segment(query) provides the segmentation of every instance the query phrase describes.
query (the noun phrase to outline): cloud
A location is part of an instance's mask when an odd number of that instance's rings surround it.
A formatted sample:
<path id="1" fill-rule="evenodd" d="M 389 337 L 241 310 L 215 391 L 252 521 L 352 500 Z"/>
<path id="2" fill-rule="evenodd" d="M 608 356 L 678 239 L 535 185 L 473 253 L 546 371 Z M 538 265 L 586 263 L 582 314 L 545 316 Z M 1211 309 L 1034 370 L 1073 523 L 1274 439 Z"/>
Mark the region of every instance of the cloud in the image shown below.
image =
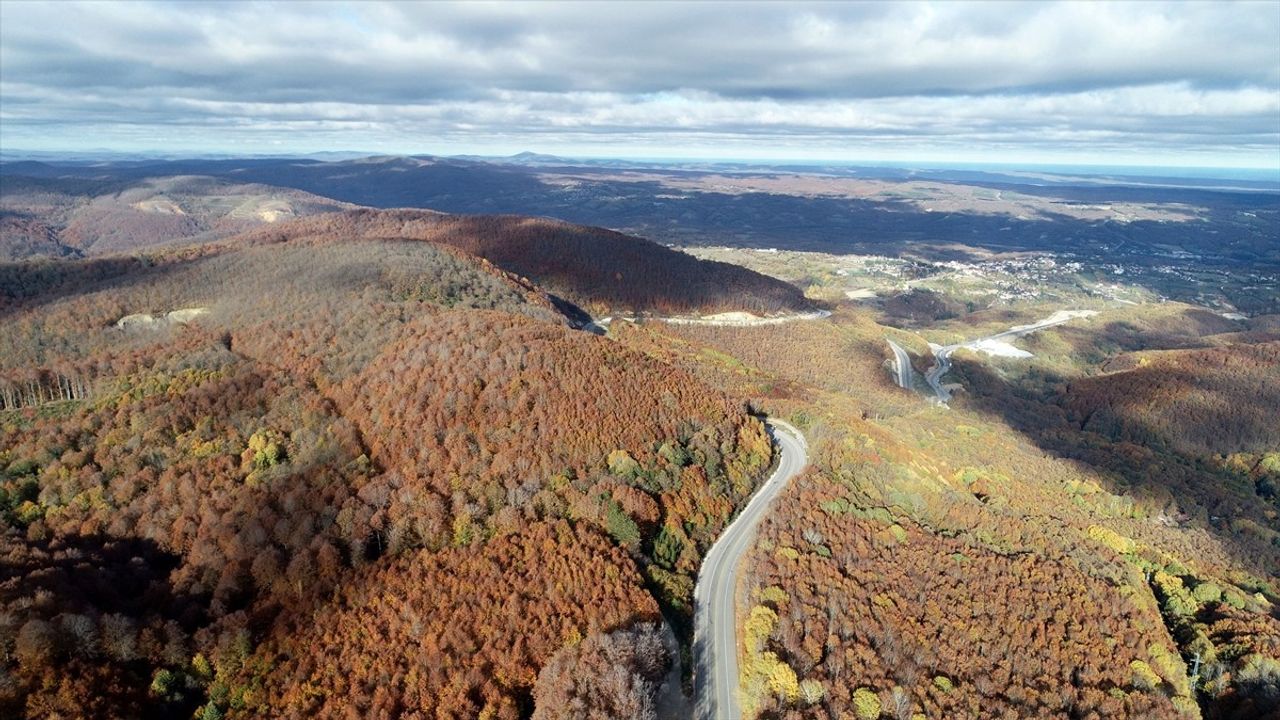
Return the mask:
<path id="1" fill-rule="evenodd" d="M 1129 148 L 1138 154 L 1232 157 L 1235 162 L 1280 164 L 1280 15 L 1271 3 L 707 4 L 318 3 L 6 3 L 0 4 L 0 125 L 12 143 L 71 142 L 78 135 L 107 141 L 210 142 L 239 146 L 284 144 L 298 150 L 431 141 L 472 146 L 512 144 L 542 149 L 599 144 L 684 148 L 721 143 L 739 147 L 776 141 L 793 148 L 932 146 L 1095 154 Z M 164 129 L 189 128 L 190 139 Z"/>

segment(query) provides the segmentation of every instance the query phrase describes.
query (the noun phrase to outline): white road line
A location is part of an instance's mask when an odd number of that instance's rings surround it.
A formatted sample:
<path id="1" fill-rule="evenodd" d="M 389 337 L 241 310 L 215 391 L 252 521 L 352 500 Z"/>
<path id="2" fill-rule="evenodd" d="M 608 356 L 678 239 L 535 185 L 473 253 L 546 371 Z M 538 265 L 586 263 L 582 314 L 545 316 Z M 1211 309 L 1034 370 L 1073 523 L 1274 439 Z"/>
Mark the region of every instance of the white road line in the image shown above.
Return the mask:
<path id="1" fill-rule="evenodd" d="M 738 720 L 741 714 L 738 702 L 738 661 L 736 627 L 736 602 L 737 568 L 753 541 L 755 529 L 771 501 L 793 476 L 799 473 L 807 463 L 805 439 L 795 428 L 781 421 L 771 420 L 767 422 L 779 452 L 778 467 L 714 544 L 704 560 L 695 591 L 695 630 L 694 647 L 695 715 L 702 720 Z"/>

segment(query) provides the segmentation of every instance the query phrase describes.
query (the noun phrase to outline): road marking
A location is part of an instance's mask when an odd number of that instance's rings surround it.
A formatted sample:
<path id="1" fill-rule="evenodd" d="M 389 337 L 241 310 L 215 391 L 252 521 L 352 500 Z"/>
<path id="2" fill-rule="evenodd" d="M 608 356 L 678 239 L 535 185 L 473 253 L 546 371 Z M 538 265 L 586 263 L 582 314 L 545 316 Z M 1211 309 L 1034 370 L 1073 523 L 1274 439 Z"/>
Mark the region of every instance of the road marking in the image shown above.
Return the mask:
<path id="1" fill-rule="evenodd" d="M 736 578 L 737 567 L 751 543 L 755 529 L 768 506 L 789 480 L 801 471 L 807 462 L 805 450 L 807 445 L 798 430 L 783 421 L 768 420 L 780 454 L 778 466 L 708 552 L 695 589 L 695 656 L 693 669 L 695 674 L 695 715 L 705 720 L 738 720 L 740 716 L 737 694 Z"/>

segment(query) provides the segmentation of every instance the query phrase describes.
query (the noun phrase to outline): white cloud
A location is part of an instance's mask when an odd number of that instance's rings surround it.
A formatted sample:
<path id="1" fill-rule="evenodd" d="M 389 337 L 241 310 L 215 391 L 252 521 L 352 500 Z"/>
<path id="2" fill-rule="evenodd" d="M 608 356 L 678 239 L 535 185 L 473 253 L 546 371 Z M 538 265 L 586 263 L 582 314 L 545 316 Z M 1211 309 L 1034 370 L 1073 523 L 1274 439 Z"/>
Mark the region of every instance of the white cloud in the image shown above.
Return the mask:
<path id="1" fill-rule="evenodd" d="M 756 142 L 819 151 L 842 144 L 846 147 L 985 147 L 998 152 L 1136 152 L 1220 157 L 1247 164 L 1280 163 L 1280 14 L 1268 3 L 710 4 L 333 4 L 145 3 L 33 4 L 0 2 L 0 122 L 10 143 L 69 142 L 77 135 L 98 139 L 152 135 L 159 141 L 248 143 L 260 131 L 263 144 L 308 149 L 430 138 L 463 144 L 506 143 L 542 148 L 602 143 L 681 148 Z M 188 139 L 161 129 L 176 125 L 199 135 Z"/>

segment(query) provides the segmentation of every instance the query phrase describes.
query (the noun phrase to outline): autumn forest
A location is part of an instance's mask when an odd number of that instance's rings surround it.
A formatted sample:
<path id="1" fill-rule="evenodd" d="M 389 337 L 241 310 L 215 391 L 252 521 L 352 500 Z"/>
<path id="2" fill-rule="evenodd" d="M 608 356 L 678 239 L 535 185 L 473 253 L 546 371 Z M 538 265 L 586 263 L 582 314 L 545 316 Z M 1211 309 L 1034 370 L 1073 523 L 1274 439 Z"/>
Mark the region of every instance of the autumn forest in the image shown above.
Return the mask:
<path id="1" fill-rule="evenodd" d="M 29 258 L 0 265 L 0 714 L 34 718 L 654 718 L 686 715 L 695 684 L 694 595 L 703 558 L 778 460 L 764 418 L 789 419 L 808 439 L 808 463 L 765 515 L 739 572 L 736 624 L 741 711 L 751 718 L 1260 718 L 1280 713 L 1280 635 L 1275 578 L 1280 570 L 1280 474 L 1274 418 L 1277 329 L 1262 319 L 1244 333 L 1174 304 L 1137 325 L 1123 310 L 1028 341 L 1036 359 L 1021 363 L 957 353 L 953 373 L 966 390 L 944 409 L 895 384 L 884 339 L 896 332 L 923 368 L 928 349 L 905 334 L 924 319 L 847 304 L 817 306 L 792 284 L 619 233 L 537 218 L 318 208 L 316 214 L 121 252 Z M 722 314 L 806 318 L 778 324 L 666 323 Z"/>

